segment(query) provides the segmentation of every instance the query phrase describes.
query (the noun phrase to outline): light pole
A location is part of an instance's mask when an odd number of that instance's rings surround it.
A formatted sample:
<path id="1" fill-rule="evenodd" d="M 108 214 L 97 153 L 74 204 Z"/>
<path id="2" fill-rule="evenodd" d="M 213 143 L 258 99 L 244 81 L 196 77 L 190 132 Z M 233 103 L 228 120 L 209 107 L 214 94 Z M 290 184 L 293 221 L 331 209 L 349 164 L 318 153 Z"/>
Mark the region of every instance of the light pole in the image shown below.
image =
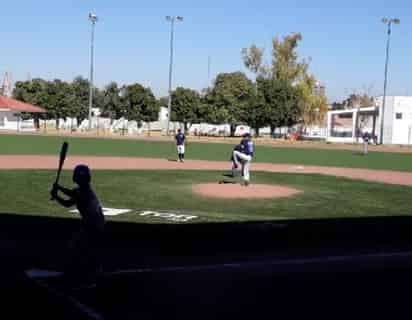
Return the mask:
<path id="1" fill-rule="evenodd" d="M 387 25 L 387 32 L 388 38 L 387 36 L 386 57 L 385 65 L 384 86 L 384 90 L 382 106 L 382 111 L 380 115 L 380 144 L 383 144 L 384 124 L 384 115 L 386 103 L 387 85 L 388 72 L 389 56 L 390 44 L 391 28 L 392 24 L 400 24 L 400 19 L 396 18 L 384 18 L 383 17 L 382 22 Z"/>
<path id="2" fill-rule="evenodd" d="M 171 115 L 172 87 L 173 62 L 173 56 L 174 34 L 174 28 L 175 22 L 181 22 L 183 21 L 183 17 L 179 16 L 166 16 L 166 20 L 171 24 L 170 48 L 170 55 L 169 76 L 169 91 L 168 106 L 168 110 L 167 131 L 167 135 L 169 135 L 170 125 Z"/>
<path id="3" fill-rule="evenodd" d="M 90 22 L 91 22 L 91 41 L 90 62 L 90 66 L 89 95 L 89 102 L 88 119 L 89 123 L 88 124 L 88 128 L 90 132 L 92 128 L 92 116 L 93 94 L 93 83 L 94 61 L 94 37 L 95 25 L 98 20 L 97 16 L 94 12 L 90 12 L 88 17 Z"/>

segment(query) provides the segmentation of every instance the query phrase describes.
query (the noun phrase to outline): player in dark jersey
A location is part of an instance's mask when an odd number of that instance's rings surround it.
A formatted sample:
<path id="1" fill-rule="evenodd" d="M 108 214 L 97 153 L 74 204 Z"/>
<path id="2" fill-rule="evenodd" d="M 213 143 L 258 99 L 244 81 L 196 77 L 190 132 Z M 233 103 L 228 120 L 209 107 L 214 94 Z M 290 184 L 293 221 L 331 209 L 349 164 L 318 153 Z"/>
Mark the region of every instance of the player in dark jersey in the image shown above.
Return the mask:
<path id="1" fill-rule="evenodd" d="M 184 134 L 181 131 L 181 129 L 178 129 L 178 132 L 176 136 L 175 137 L 177 147 L 178 159 L 180 162 L 184 162 L 185 152 L 185 142 L 186 138 Z"/>
<path id="2" fill-rule="evenodd" d="M 86 277 L 95 275 L 100 267 L 99 256 L 99 251 L 103 237 L 105 222 L 102 208 L 96 195 L 91 186 L 91 176 L 90 169 L 84 165 L 79 165 L 74 169 L 73 178 L 73 182 L 77 184 L 78 188 L 70 189 L 66 188 L 54 183 L 51 193 L 52 198 L 65 207 L 76 206 L 81 216 L 81 226 L 80 231 L 76 233 L 71 242 L 70 247 L 70 255 L 68 263 L 65 267 L 65 275 L 73 275 L 79 277 L 84 276 Z M 59 191 L 69 198 L 65 199 L 59 196 Z"/>
<path id="3" fill-rule="evenodd" d="M 233 154 L 233 159 L 237 166 L 241 162 L 243 175 L 243 183 L 245 186 L 249 186 L 250 182 L 250 174 L 249 172 L 250 164 L 254 156 L 254 146 L 253 142 L 249 133 L 245 133 L 241 142 L 243 146 L 243 150 L 242 152 L 238 151 L 234 151 Z M 241 160 L 240 162 L 239 159 Z"/>

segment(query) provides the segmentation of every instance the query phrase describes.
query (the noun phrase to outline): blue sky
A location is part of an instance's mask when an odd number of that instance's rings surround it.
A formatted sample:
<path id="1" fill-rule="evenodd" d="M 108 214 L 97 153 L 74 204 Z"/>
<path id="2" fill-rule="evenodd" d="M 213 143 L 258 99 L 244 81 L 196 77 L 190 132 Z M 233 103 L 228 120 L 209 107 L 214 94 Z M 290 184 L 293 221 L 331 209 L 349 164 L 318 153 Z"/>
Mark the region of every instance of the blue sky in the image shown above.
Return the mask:
<path id="1" fill-rule="evenodd" d="M 155 0 L 147 1 L 117 0 L 75 0 L 71 1 L 29 0 L 14 0 L 2 2 L 0 16 L 0 77 L 6 71 L 12 71 L 14 81 L 27 79 L 29 73 L 33 77 L 72 79 L 76 75 L 88 76 L 90 27 L 87 17 L 89 9 L 95 9 L 100 19 L 96 27 L 96 49 L 95 82 L 100 88 L 113 79 L 121 84 L 137 82 L 150 87 L 158 97 L 167 94 L 169 50 L 169 26 L 164 19 L 164 15 L 182 15 L 186 20 L 176 27 L 174 86 L 183 86 L 200 89 L 208 85 L 208 55 L 211 59 L 212 77 L 220 72 L 245 71 L 240 56 L 241 49 L 255 43 L 270 50 L 272 37 L 301 31 L 303 38 L 299 51 L 302 56 L 312 58 L 310 71 L 327 87 L 327 95 L 331 101 L 342 98 L 350 92 L 356 91 L 360 93 L 367 91 L 375 95 L 382 94 L 385 45 L 385 26 L 380 22 L 383 16 L 399 17 L 403 23 L 393 29 L 390 72 L 389 94 L 400 95 L 412 94 L 412 2 L 405 0 L 380 1 L 364 0 L 353 1 L 313 0 L 309 1 L 237 0 L 212 0 L 204 1 L 182 0 Z"/>

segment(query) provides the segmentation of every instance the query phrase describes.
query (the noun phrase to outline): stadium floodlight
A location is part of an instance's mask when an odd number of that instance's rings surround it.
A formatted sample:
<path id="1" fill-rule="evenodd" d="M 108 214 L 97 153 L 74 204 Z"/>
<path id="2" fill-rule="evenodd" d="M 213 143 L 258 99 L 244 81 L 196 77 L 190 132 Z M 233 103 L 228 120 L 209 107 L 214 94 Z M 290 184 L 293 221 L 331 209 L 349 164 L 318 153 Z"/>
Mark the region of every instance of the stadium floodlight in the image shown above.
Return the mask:
<path id="1" fill-rule="evenodd" d="M 172 88 L 173 63 L 173 58 L 174 36 L 174 28 L 175 22 L 183 22 L 184 18 L 181 16 L 166 16 L 166 20 L 171 23 L 170 47 L 170 55 L 169 76 L 169 88 L 168 105 L 168 109 L 167 130 L 167 135 L 169 135 L 170 127 L 171 114 Z"/>
<path id="2" fill-rule="evenodd" d="M 95 12 L 90 12 L 89 15 L 89 19 L 92 23 L 96 23 L 98 20 L 98 18 Z"/>
<path id="3" fill-rule="evenodd" d="M 95 12 L 90 12 L 88 17 L 90 22 L 91 22 L 91 40 L 90 61 L 90 69 L 89 90 L 89 100 L 88 121 L 88 128 L 90 132 L 92 128 L 92 117 L 93 95 L 93 84 L 94 62 L 94 37 L 95 25 L 98 20 L 98 18 Z"/>
<path id="4" fill-rule="evenodd" d="M 384 126 L 384 115 L 386 103 L 387 88 L 388 72 L 389 60 L 390 44 L 391 28 L 392 24 L 399 25 L 400 23 L 400 19 L 396 18 L 388 18 L 386 17 L 382 19 L 382 21 L 387 27 L 387 33 L 386 58 L 385 64 L 384 85 L 384 91 L 383 96 L 382 109 L 380 115 L 380 144 L 383 144 Z"/>

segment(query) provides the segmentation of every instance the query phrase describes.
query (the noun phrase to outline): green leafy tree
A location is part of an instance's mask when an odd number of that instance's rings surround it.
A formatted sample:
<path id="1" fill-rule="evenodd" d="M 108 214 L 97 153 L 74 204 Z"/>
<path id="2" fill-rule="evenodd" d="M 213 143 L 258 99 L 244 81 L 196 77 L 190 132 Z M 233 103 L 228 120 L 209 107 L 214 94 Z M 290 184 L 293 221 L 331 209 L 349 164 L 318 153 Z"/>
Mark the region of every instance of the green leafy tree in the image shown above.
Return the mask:
<path id="1" fill-rule="evenodd" d="M 122 104 L 122 100 L 120 95 L 121 89 L 116 82 L 110 82 L 104 89 L 99 96 L 100 96 L 102 108 L 102 116 L 110 117 L 112 119 L 118 119 L 122 117 L 124 108 Z"/>
<path id="2" fill-rule="evenodd" d="M 245 67 L 257 75 L 262 76 L 267 75 L 269 71 L 268 67 L 264 65 L 263 61 L 264 53 L 264 49 L 262 48 L 258 48 L 255 44 L 251 44 L 250 48 L 243 48 L 242 51 L 242 57 Z"/>
<path id="3" fill-rule="evenodd" d="M 324 120 L 326 116 L 328 111 L 328 107 L 327 98 L 321 93 L 315 92 L 316 83 L 316 79 L 311 76 L 307 76 L 304 80 L 300 82 L 297 86 L 299 93 L 302 112 L 302 128 L 312 125 L 317 125 L 321 124 Z"/>
<path id="4" fill-rule="evenodd" d="M 158 119 L 159 106 L 152 92 L 149 88 L 146 88 L 141 85 L 136 83 L 128 86 L 124 86 L 122 89 L 121 101 L 125 111 L 125 116 L 130 120 L 143 121 L 147 122 L 154 121 Z"/>
<path id="5" fill-rule="evenodd" d="M 271 63 L 270 65 L 264 63 L 264 48 L 259 48 L 254 44 L 249 48 L 242 49 L 242 58 L 245 66 L 258 77 L 275 79 L 288 82 L 294 84 L 304 79 L 308 69 L 309 64 L 305 59 L 300 60 L 297 51 L 299 43 L 302 39 L 302 35 L 300 33 L 296 33 L 286 36 L 282 39 L 275 38 L 272 40 Z"/>
<path id="6" fill-rule="evenodd" d="M 231 132 L 231 136 L 233 136 L 237 125 L 243 123 L 248 109 L 253 101 L 255 93 L 255 88 L 252 81 L 248 79 L 244 73 L 240 72 L 236 72 L 232 73 L 222 73 L 217 76 L 213 88 L 206 95 L 206 100 L 211 107 L 209 110 L 211 113 L 209 117 L 213 123 L 226 123 L 230 124 Z"/>
<path id="7" fill-rule="evenodd" d="M 172 92 L 172 96 L 171 117 L 172 121 L 176 121 L 184 123 L 184 130 L 187 131 L 188 129 L 188 124 L 191 123 L 198 122 L 200 117 L 199 118 L 200 100 L 200 95 L 196 91 L 182 87 L 178 87 L 175 91 Z"/>
<path id="8" fill-rule="evenodd" d="M 295 125 L 298 122 L 302 114 L 302 110 L 300 102 L 299 90 L 285 81 L 270 79 L 260 79 L 258 82 L 258 102 L 261 107 L 259 114 L 260 116 L 258 125 L 265 124 L 271 126 L 271 134 L 278 127 Z"/>
<path id="9" fill-rule="evenodd" d="M 13 97 L 18 100 L 25 102 L 44 108 L 48 111 L 49 104 L 47 90 L 48 83 L 44 79 L 37 78 L 30 81 L 20 81 L 16 82 L 13 92 Z M 49 119 L 51 115 L 47 112 L 46 114 L 38 114 L 38 116 L 42 118 Z"/>
<path id="10" fill-rule="evenodd" d="M 266 102 L 261 95 L 257 95 L 256 99 L 252 102 L 247 113 L 245 115 L 244 122 L 248 124 L 252 128 L 253 128 L 257 137 L 259 136 L 259 129 L 266 126 L 268 123 L 268 110 L 267 106 L 265 102 Z"/>
<path id="11" fill-rule="evenodd" d="M 159 98 L 158 103 L 160 108 L 161 107 L 168 107 L 168 99 L 170 99 L 166 96 L 167 97 L 163 97 Z"/>
<path id="12" fill-rule="evenodd" d="M 90 86 L 89 80 L 82 77 L 83 76 L 77 76 L 71 84 L 73 92 L 75 98 L 72 105 L 70 109 L 69 116 L 74 118 L 75 117 L 77 118 L 79 123 L 88 117 L 89 96 Z M 97 95 L 97 90 L 95 90 L 93 100 L 95 106 Z"/>
<path id="13" fill-rule="evenodd" d="M 49 105 L 48 107 L 55 120 L 56 118 L 56 129 L 58 129 L 59 123 L 59 118 L 65 118 L 69 116 L 73 117 L 76 116 L 77 112 L 76 108 L 72 106 L 76 106 L 76 96 L 72 85 L 66 82 L 59 79 L 56 79 L 48 83 L 47 89 L 49 96 Z"/>
<path id="14" fill-rule="evenodd" d="M 257 80 L 262 79 L 270 79 L 282 82 L 285 84 L 293 86 L 298 90 L 299 94 L 298 98 L 301 112 L 301 121 L 304 127 L 310 125 L 320 123 L 325 117 L 328 110 L 327 101 L 324 93 L 319 93 L 315 91 L 316 80 L 314 76 L 308 74 L 309 61 L 304 59 L 300 59 L 297 51 L 299 43 L 302 41 L 302 36 L 299 32 L 283 37 L 284 39 L 274 38 L 272 42 L 271 61 L 270 65 L 264 64 L 263 59 L 263 49 L 258 48 L 254 45 L 247 49 L 242 49 L 242 54 L 244 65 L 252 72 L 256 74 Z"/>

